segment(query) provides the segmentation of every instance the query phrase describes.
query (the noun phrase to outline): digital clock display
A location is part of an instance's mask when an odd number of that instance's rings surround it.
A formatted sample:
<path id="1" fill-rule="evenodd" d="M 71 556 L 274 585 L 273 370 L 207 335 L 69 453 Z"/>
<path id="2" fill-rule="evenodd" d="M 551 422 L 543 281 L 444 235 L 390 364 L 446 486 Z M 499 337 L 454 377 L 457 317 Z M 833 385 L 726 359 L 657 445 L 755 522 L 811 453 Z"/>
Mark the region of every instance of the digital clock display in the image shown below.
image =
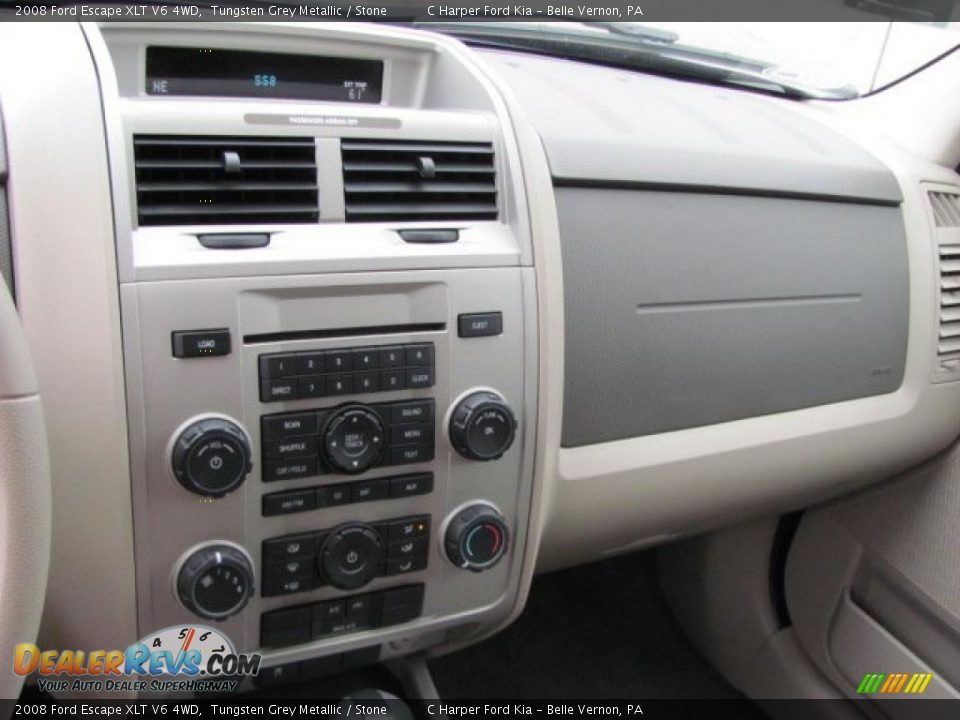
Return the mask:
<path id="1" fill-rule="evenodd" d="M 373 60 L 231 50 L 210 48 L 148 47 L 146 53 L 146 91 L 148 95 L 246 97 L 253 97 L 379 104 L 382 95 L 383 61 Z"/>

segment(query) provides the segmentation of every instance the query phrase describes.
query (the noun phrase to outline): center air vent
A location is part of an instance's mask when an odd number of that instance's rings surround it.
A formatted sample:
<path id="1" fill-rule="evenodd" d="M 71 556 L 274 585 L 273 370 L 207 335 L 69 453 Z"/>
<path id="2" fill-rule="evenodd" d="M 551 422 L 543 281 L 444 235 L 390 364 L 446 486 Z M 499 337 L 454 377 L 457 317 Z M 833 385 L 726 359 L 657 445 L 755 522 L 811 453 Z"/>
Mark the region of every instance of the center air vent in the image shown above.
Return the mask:
<path id="1" fill-rule="evenodd" d="M 344 175 L 346 221 L 353 222 L 438 220 L 443 221 L 484 220 L 497 219 L 497 197 L 493 146 L 489 143 L 420 142 L 362 140 L 342 140 L 341 145 Z"/>
<path id="2" fill-rule="evenodd" d="M 294 223 L 318 222 L 318 198 L 315 141 L 310 138 L 160 136 L 135 136 L 134 141 L 138 215 L 139 225 Z"/>

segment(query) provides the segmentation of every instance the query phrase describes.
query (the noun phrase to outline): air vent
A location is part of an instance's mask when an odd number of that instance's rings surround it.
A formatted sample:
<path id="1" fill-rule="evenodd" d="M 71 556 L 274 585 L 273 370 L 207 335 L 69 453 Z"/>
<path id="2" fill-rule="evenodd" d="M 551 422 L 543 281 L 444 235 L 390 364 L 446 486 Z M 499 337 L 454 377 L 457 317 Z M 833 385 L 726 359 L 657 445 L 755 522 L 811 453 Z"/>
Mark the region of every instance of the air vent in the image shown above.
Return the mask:
<path id="1" fill-rule="evenodd" d="M 931 190 L 928 195 L 936 226 L 936 237 L 939 256 L 940 298 L 937 349 L 940 372 L 960 372 L 960 192 Z"/>
<path id="2" fill-rule="evenodd" d="M 439 220 L 443 221 L 488 220 L 497 218 L 497 197 L 493 146 L 488 143 L 418 142 L 359 140 L 342 140 L 341 145 L 344 175 L 346 221 L 351 222 Z"/>
<path id="3" fill-rule="evenodd" d="M 934 219 L 937 227 L 960 227 L 960 193 L 951 193 L 947 192 L 931 191 L 929 194 L 930 203 L 933 211 Z"/>
<path id="4" fill-rule="evenodd" d="M 318 198 L 315 144 L 312 138 L 158 136 L 136 136 L 134 140 L 138 217 L 140 225 L 295 223 L 317 222 L 318 218 Z"/>

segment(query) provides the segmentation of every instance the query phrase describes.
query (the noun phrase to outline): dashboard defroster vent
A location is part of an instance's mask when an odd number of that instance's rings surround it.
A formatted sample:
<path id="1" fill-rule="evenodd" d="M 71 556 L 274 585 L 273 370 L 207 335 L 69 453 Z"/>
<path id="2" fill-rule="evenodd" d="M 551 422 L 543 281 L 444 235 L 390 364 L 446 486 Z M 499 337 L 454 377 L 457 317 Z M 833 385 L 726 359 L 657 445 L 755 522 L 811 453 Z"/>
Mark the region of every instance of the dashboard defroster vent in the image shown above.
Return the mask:
<path id="1" fill-rule="evenodd" d="M 317 222 L 319 218 L 316 155 L 314 138 L 165 136 L 140 136 L 134 137 L 138 221 L 140 225 L 299 223 Z"/>
<path id="2" fill-rule="evenodd" d="M 940 372 L 960 372 L 960 192 L 938 191 L 931 190 L 928 195 L 936 228 L 936 235 L 939 258 L 939 309 L 937 351 Z"/>
<path id="3" fill-rule="evenodd" d="M 360 140 L 344 139 L 341 143 L 344 179 L 346 221 L 350 222 L 486 220 L 496 219 L 498 214 L 494 150 L 491 143 L 427 142 Z"/>

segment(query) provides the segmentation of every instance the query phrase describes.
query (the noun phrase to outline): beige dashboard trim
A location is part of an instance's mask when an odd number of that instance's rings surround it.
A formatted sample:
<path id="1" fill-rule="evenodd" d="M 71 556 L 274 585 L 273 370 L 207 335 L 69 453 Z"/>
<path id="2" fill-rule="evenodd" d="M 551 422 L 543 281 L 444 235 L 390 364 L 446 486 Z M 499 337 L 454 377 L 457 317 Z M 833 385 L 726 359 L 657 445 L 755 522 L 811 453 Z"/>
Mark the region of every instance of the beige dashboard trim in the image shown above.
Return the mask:
<path id="1" fill-rule="evenodd" d="M 3 97 L 10 171 L 8 191 L 15 249 L 19 310 L 36 369 L 47 421 L 52 479 L 53 516 L 50 573 L 40 644 L 48 647 L 91 648 L 125 647 L 136 639 L 131 509 L 115 252 L 100 93 L 94 66 L 80 25 L 65 23 L 19 23 L 0 25 L 0 93 Z"/>

